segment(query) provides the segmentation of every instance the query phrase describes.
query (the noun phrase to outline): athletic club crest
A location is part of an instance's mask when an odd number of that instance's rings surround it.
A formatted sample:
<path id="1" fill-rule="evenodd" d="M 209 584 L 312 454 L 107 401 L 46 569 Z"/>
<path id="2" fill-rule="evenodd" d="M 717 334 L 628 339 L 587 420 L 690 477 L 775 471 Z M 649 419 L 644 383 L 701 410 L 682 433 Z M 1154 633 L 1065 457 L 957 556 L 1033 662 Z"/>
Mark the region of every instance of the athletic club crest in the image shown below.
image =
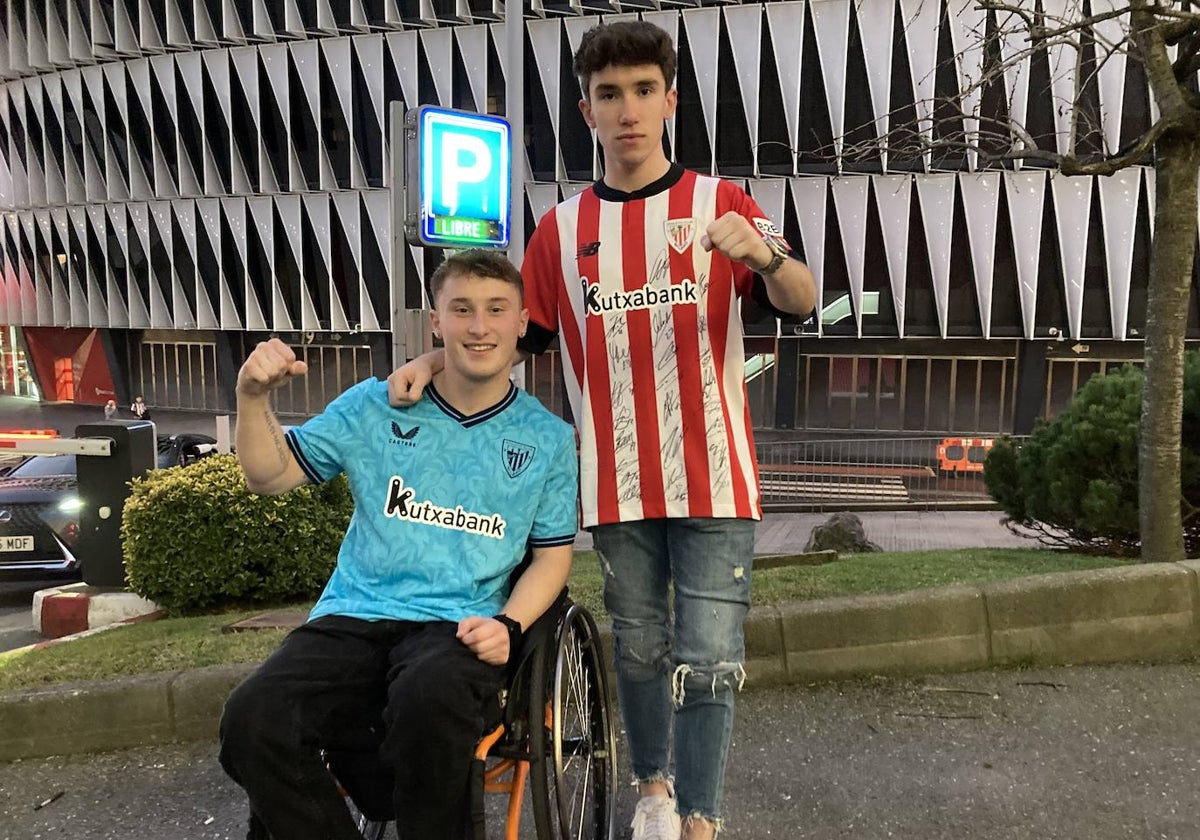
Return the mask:
<path id="1" fill-rule="evenodd" d="M 683 219 L 669 219 L 664 224 L 666 237 L 671 246 L 676 252 L 681 254 L 685 253 L 692 243 L 695 231 L 695 221 L 693 217 Z"/>
<path id="2" fill-rule="evenodd" d="M 505 439 L 502 442 L 502 458 L 505 469 L 510 478 L 515 478 L 525 471 L 532 461 L 536 450 L 533 446 Z"/>

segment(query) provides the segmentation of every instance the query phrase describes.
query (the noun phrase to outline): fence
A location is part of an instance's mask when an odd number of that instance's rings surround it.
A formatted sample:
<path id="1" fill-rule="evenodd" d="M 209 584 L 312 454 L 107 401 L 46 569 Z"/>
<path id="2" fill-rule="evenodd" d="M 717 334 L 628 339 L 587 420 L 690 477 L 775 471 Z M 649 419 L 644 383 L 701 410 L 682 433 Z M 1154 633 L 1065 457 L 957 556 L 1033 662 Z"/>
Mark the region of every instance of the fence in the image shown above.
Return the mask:
<path id="1" fill-rule="evenodd" d="M 960 508 L 995 508 L 995 503 L 988 494 L 983 479 L 982 462 L 994 438 L 930 437 L 832 439 L 758 443 L 757 452 L 764 509 L 772 511 L 815 511 L 855 509 Z"/>

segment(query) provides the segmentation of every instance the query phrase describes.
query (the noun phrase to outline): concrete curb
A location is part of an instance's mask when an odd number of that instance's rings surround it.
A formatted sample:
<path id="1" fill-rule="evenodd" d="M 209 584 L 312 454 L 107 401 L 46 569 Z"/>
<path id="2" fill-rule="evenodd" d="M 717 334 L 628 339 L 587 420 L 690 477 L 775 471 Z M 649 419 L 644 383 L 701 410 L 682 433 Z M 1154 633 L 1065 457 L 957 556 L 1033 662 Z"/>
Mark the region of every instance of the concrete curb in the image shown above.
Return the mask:
<path id="1" fill-rule="evenodd" d="M 1179 659 L 1200 653 L 1200 560 L 1037 576 L 999 583 L 953 586 L 889 595 L 850 597 L 753 608 L 745 624 L 748 685 L 803 683 L 880 674 L 914 674 L 1029 664 L 1072 664 Z M 0 694 L 0 761 L 106 750 L 215 737 L 221 709 L 229 692 L 254 666 L 244 664 Z M 608 628 L 602 629 L 606 649 L 612 648 Z"/>

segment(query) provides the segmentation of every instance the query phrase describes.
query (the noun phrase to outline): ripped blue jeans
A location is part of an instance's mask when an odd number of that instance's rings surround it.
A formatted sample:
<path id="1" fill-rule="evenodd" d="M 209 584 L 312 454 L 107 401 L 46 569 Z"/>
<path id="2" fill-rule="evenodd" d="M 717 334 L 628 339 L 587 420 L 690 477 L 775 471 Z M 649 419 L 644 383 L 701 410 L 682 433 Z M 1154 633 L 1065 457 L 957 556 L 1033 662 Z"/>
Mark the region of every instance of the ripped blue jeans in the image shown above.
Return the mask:
<path id="1" fill-rule="evenodd" d="M 618 692 L 635 778 L 640 782 L 670 779 L 670 747 L 674 745 L 676 805 L 682 816 L 700 816 L 718 823 L 734 714 L 734 695 L 744 678 L 744 620 L 749 608 L 755 522 L 747 519 L 678 518 L 627 522 L 593 527 L 591 534 L 604 571 L 604 603 L 613 621 Z M 674 621 L 671 625 L 668 590 L 674 584 Z"/>

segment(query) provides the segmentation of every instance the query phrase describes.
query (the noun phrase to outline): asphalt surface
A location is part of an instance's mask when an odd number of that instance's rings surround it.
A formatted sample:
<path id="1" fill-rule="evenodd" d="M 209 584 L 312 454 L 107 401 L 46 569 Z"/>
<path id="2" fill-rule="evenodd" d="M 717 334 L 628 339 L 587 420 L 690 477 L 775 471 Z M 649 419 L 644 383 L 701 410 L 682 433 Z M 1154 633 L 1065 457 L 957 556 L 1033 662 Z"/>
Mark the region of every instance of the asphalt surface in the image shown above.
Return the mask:
<path id="1" fill-rule="evenodd" d="M 759 840 L 763 838 L 973 840 L 1150 840 L 1195 840 L 1200 816 L 1200 664 L 1086 667 L 944 675 L 912 680 L 876 679 L 821 686 L 745 692 L 741 697 L 727 781 L 725 840 Z M 220 772 L 212 742 L 95 755 L 20 761 L 0 766 L 0 840 L 69 837 L 79 840 L 202 840 L 230 840 L 244 836 L 245 805 L 239 790 Z M 618 837 L 627 837 L 634 794 L 620 791 Z"/>

